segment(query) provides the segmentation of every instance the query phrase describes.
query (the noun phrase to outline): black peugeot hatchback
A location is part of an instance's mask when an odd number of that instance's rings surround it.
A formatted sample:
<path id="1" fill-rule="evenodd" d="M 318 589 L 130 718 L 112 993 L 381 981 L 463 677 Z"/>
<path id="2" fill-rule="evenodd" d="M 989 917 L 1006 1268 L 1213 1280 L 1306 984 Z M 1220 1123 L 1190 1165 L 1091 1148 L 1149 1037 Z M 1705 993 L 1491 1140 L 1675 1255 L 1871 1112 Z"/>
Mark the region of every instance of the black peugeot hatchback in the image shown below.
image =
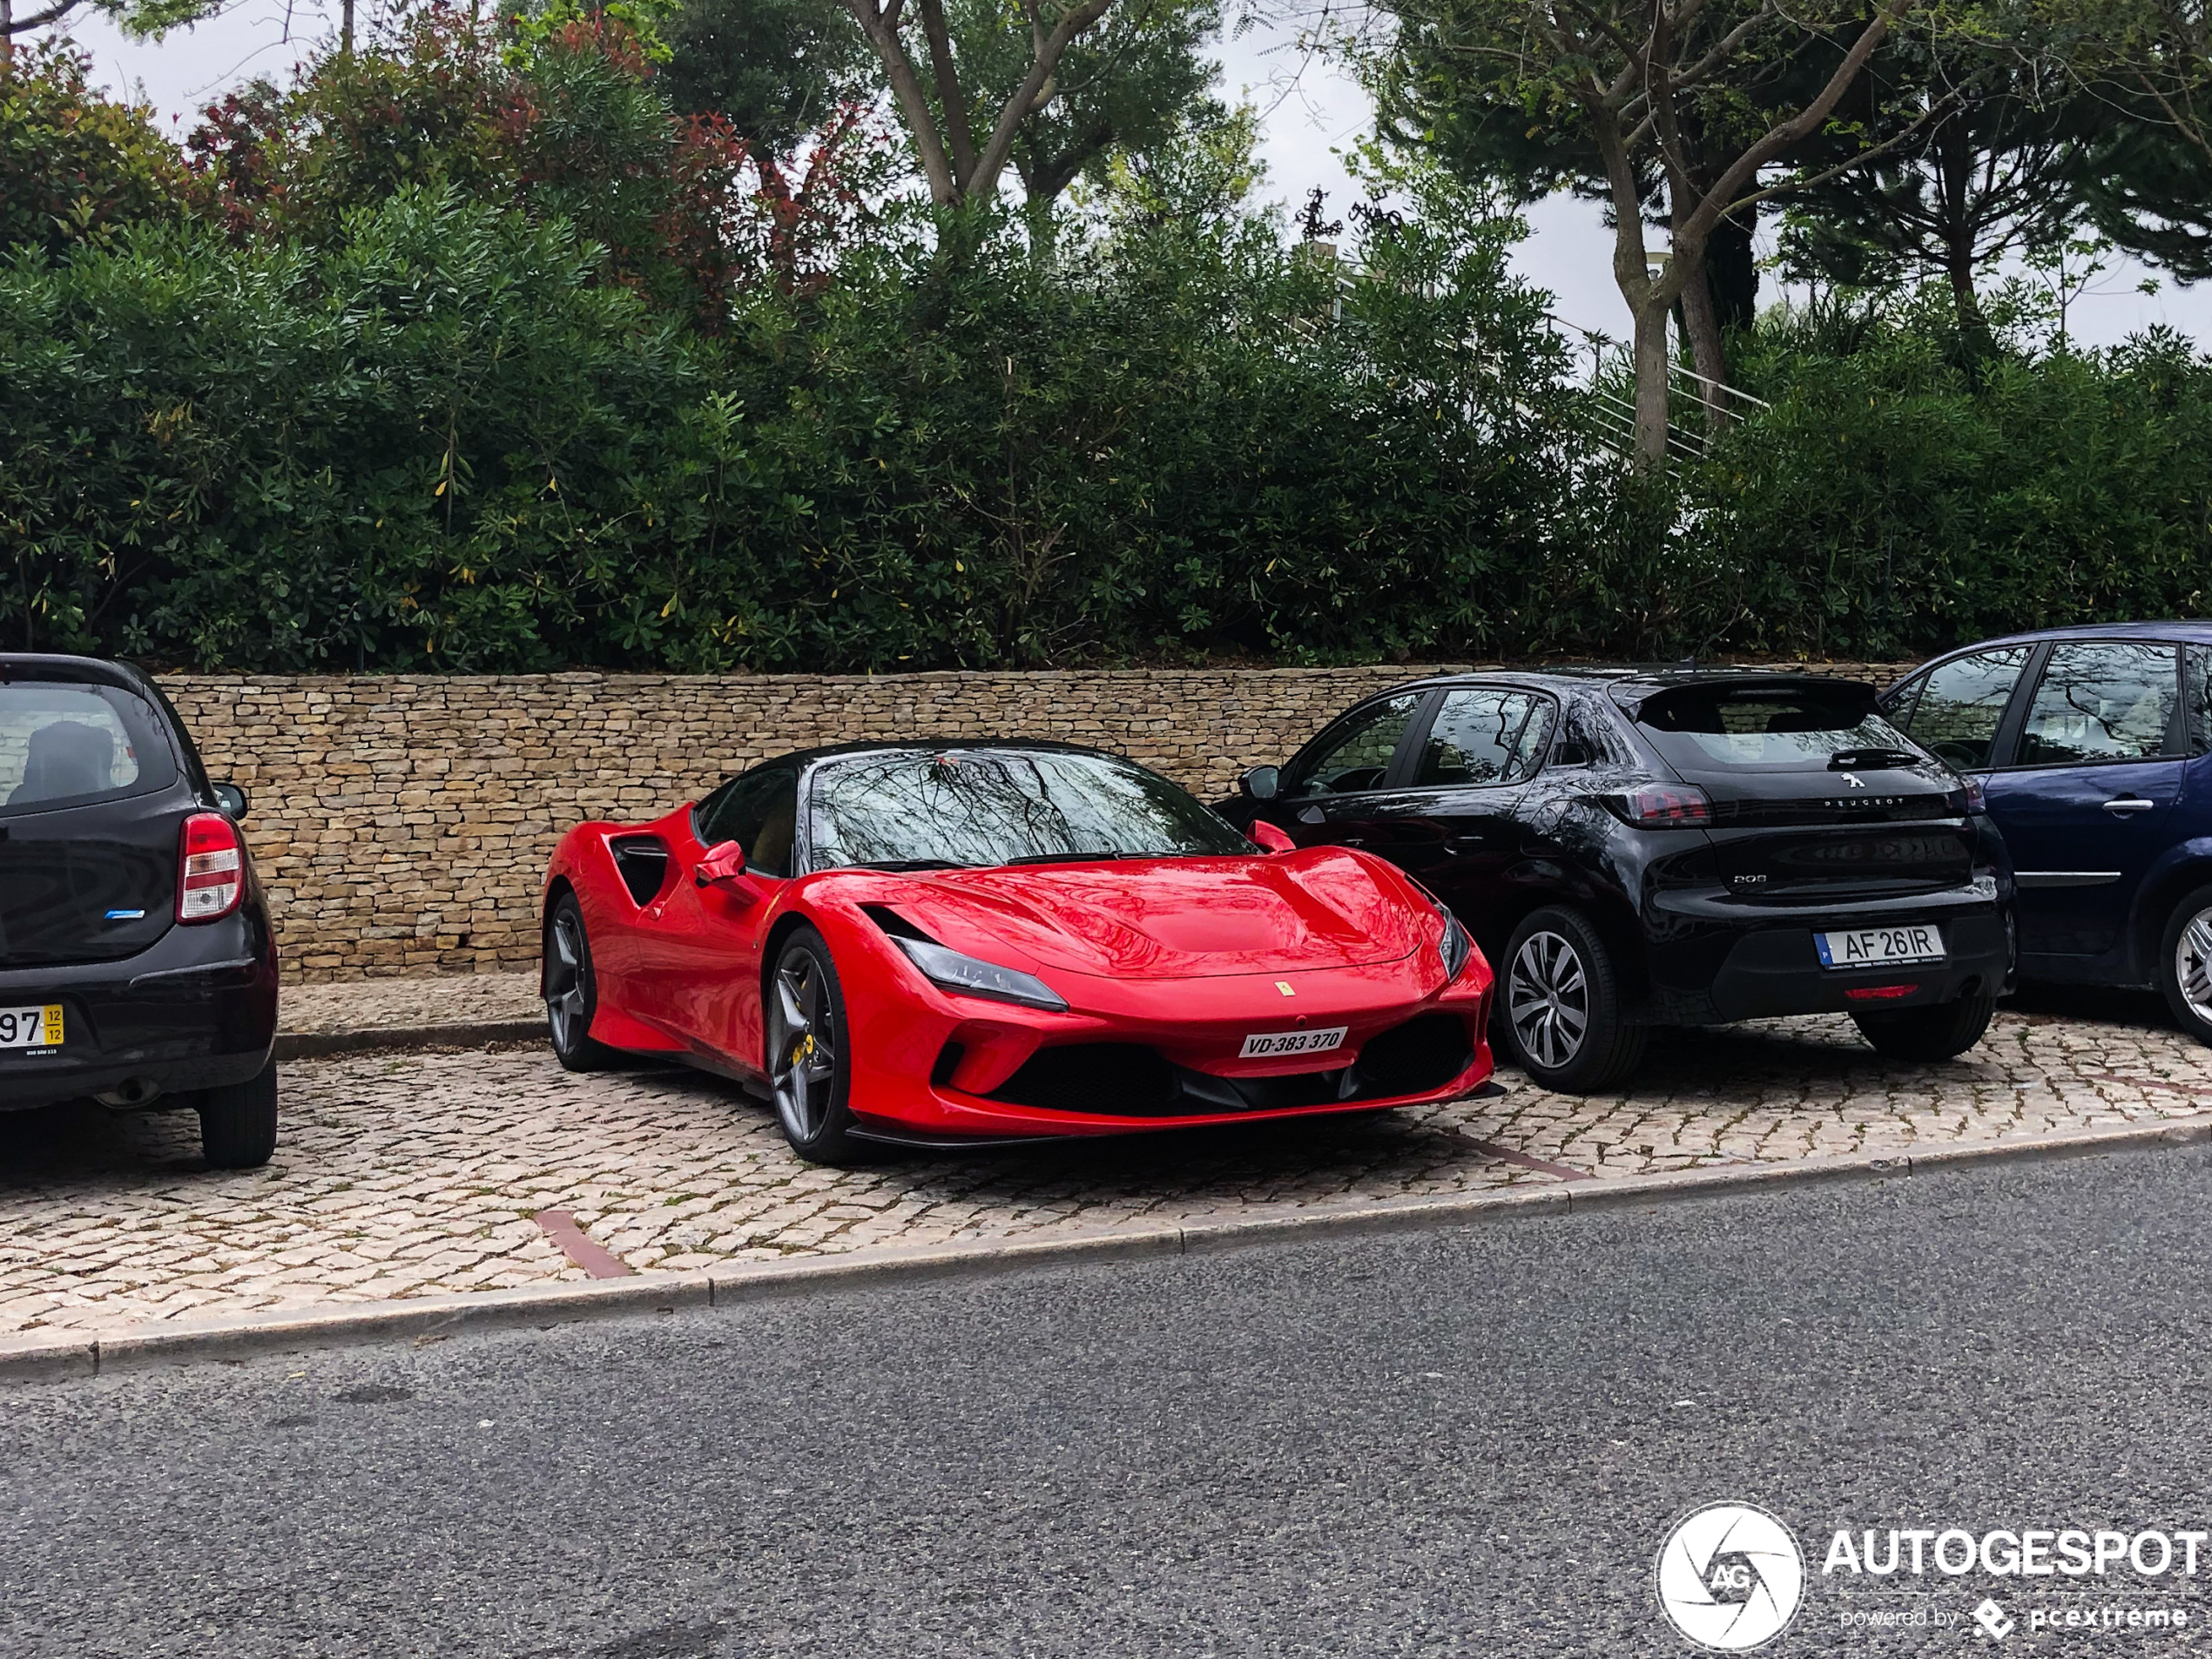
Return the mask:
<path id="1" fill-rule="evenodd" d="M 196 1108 L 207 1163 L 225 1169 L 259 1166 L 273 1155 L 277 1133 L 277 950 L 266 905 L 237 825 L 247 807 L 242 791 L 210 782 L 182 724 L 152 679 L 126 664 L 68 656 L 0 654 L 0 1109 L 25 1109 L 87 1097 L 115 1109 Z"/>
<path id="2" fill-rule="evenodd" d="M 1501 985 L 1494 1035 L 1506 1054 L 1543 1085 L 1581 1093 L 1615 1087 L 1636 1068 L 1650 1028 L 1803 1013 L 1847 1012 L 1878 1051 L 1921 1061 L 1953 1056 L 1979 1041 L 2012 970 L 2012 878 L 2001 844 L 1970 786 L 1881 718 L 1871 686 L 1825 677 L 1747 671 L 1683 669 L 1486 673 L 1406 685 L 1343 714 L 1285 765 L 1253 768 L 1222 812 L 1243 827 L 1265 819 L 1301 843 L 1360 846 L 1403 867 L 1453 908 L 1491 960 Z"/>

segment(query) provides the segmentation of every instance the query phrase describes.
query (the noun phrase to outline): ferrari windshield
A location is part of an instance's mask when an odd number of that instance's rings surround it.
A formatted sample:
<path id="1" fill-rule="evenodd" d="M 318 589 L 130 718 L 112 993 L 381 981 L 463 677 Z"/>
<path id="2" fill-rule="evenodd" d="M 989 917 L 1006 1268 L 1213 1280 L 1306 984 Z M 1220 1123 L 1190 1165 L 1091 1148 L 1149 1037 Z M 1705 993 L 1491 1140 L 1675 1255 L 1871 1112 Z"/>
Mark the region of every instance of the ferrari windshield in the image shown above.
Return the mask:
<path id="1" fill-rule="evenodd" d="M 811 827 L 813 867 L 816 870 L 863 865 L 895 867 L 980 867 L 1083 859 L 1250 853 L 1254 848 L 1224 820 L 1173 783 L 1131 763 L 1105 755 L 1046 750 L 885 751 L 830 762 L 814 773 Z"/>

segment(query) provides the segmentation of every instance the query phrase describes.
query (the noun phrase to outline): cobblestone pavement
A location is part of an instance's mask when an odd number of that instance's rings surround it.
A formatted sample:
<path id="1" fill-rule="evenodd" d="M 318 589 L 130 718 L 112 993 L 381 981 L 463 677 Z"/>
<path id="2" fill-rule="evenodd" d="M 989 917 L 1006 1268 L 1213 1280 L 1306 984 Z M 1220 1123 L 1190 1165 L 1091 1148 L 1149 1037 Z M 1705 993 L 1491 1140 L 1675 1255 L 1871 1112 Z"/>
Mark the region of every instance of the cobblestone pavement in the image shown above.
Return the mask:
<path id="1" fill-rule="evenodd" d="M 678 1269 L 882 1244 L 1043 1235 L 1557 1181 L 1550 1164 L 1595 1177 L 2023 1136 L 2065 1128 L 2188 1116 L 2212 1106 L 2212 1054 L 2174 1030 L 2154 999 L 2063 1004 L 2009 1008 L 1966 1060 L 1921 1069 L 1880 1061 L 1841 1018 L 1790 1019 L 1659 1038 L 1634 1091 L 1603 1101 L 1555 1096 L 1505 1073 L 1505 1092 L 1422 1111 L 941 1159 L 907 1156 L 856 1172 L 809 1168 L 787 1152 L 765 1109 L 712 1078 L 681 1069 L 570 1076 L 540 1047 L 348 1055 L 293 1062 L 284 1075 L 284 1142 L 267 1170 L 221 1175 L 201 1169 L 193 1119 L 60 1109 L 0 1117 L 0 1330 L 112 1328 L 148 1320 L 584 1278 L 535 1216 L 558 1208 L 633 1270 Z"/>
<path id="2" fill-rule="evenodd" d="M 392 976 L 327 984 L 286 984 L 280 995 L 280 1028 L 288 1035 L 418 1028 L 440 1025 L 543 1018 L 536 971 L 477 974 Z"/>

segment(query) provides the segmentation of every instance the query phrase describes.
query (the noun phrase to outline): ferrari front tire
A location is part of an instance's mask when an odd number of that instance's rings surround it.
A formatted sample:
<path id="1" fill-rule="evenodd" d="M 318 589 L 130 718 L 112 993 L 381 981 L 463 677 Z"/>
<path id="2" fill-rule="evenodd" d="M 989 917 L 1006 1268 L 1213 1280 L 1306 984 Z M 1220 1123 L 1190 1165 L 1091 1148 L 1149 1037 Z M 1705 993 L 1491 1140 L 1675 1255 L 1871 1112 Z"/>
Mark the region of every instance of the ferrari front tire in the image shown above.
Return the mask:
<path id="1" fill-rule="evenodd" d="M 853 1119 L 848 1105 L 850 1076 L 846 1006 L 840 981 L 826 941 L 812 927 L 800 927 L 785 941 L 769 973 L 765 991 L 766 1069 L 779 1122 L 791 1147 L 809 1162 L 835 1165 L 855 1161 L 861 1150 L 851 1136 Z"/>
<path id="2" fill-rule="evenodd" d="M 597 988 L 587 934 L 580 905 L 573 892 L 564 892 L 555 904 L 548 920 L 543 941 L 543 985 L 552 1049 L 560 1064 L 567 1070 L 580 1072 L 604 1069 L 616 1062 L 619 1053 L 589 1035 L 597 1005 Z"/>

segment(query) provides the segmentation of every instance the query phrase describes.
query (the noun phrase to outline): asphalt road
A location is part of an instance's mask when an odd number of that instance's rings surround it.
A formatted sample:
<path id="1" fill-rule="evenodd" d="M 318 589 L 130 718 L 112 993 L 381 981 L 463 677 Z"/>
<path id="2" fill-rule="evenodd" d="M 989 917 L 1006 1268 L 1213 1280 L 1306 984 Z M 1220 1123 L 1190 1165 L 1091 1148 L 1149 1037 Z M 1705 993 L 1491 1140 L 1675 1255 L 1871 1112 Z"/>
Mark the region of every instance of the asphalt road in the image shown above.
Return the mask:
<path id="1" fill-rule="evenodd" d="M 1805 1606 L 1770 1652 L 1995 1652 L 1970 1626 L 1845 1631 L 1840 1615 L 1924 1608 L 1960 1617 L 1992 1587 L 2023 1619 L 2006 1652 L 2166 1653 L 2205 1632 L 2030 1636 L 2017 1581 L 1866 1581 L 1853 1593 L 1819 1568 L 1835 1527 L 2212 1527 L 2212 1397 L 2205 1387 L 2210 1157 L 2191 1150 L 1493 1224 L 1449 1232 L 854 1291 L 756 1308 L 15 1387 L 0 1394 L 0 1650 L 10 1655 L 533 1655 L 659 1659 L 752 1655 L 1640 1655 L 1683 1652 L 1656 1610 L 1652 1562 L 1671 1521 L 1714 1498 L 1759 1502 L 1790 1523 L 1810 1555 Z M 2121 1578 L 2074 1592 L 2081 1605 L 2179 1606 L 2212 1632 L 2212 1602 L 2194 1585 Z"/>

